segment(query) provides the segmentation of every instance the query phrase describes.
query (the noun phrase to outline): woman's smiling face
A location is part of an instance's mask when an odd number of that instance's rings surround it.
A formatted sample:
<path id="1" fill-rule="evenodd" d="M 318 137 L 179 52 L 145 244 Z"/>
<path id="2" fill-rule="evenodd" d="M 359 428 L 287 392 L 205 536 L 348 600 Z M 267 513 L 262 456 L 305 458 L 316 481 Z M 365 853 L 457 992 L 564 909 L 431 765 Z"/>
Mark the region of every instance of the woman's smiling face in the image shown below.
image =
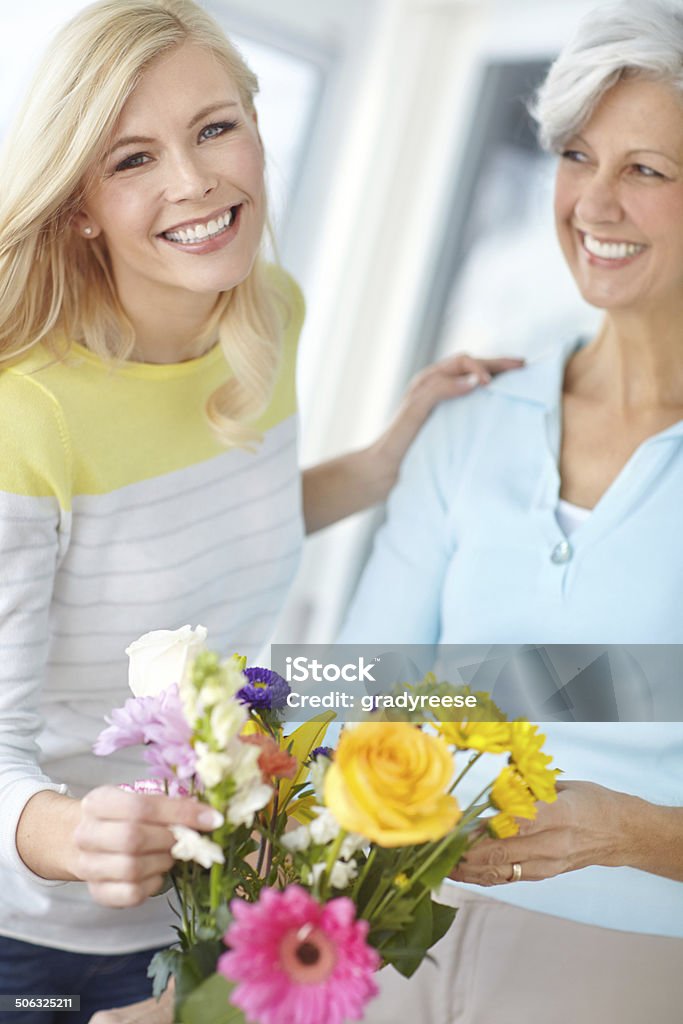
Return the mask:
<path id="1" fill-rule="evenodd" d="M 108 250 L 119 295 L 126 308 L 142 303 L 170 301 L 171 293 L 183 292 L 215 299 L 219 292 L 231 289 L 249 274 L 261 240 L 265 214 L 263 153 L 254 115 L 245 110 L 235 81 L 211 52 L 189 41 L 159 58 L 147 70 L 124 107 L 101 165 L 96 170 L 95 183 L 88 192 L 78 221 L 91 227 L 90 237 L 102 236 Z"/>
<path id="2" fill-rule="evenodd" d="M 556 178 L 555 211 L 559 242 L 583 297 L 592 305 L 610 310 L 625 309 L 642 313 L 671 299 L 683 304 L 683 102 L 669 85 L 640 78 L 622 80 L 606 93 L 587 122 L 563 149 Z"/>

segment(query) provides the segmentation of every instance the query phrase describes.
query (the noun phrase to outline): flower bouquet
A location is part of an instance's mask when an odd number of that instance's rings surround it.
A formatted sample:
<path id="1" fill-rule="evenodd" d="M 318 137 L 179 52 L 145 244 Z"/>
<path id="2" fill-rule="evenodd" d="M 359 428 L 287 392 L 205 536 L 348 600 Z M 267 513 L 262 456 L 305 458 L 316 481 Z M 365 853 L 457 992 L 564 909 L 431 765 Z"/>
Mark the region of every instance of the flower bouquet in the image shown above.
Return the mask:
<path id="1" fill-rule="evenodd" d="M 284 714 L 290 686 L 273 671 L 250 667 L 237 655 L 224 660 L 205 648 L 206 630 L 186 628 L 147 634 L 129 648 L 132 698 L 112 713 L 94 748 L 98 755 L 141 743 L 153 776 L 134 785 L 142 791 L 194 796 L 217 811 L 216 829 L 208 836 L 175 825 L 171 882 L 176 894 L 178 945 L 155 956 L 150 968 L 157 997 L 175 977 L 175 1021 L 195 1024 L 333 1024 L 362 1019 L 367 1002 L 377 993 L 374 972 L 389 963 L 408 978 L 451 925 L 456 911 L 437 902 L 432 895 L 465 852 L 484 833 L 507 837 L 517 831 L 517 818 L 534 818 L 536 800 L 555 800 L 555 776 L 535 725 L 507 721 L 483 693 L 464 719 L 449 721 L 427 709 L 420 721 L 367 720 L 344 728 L 335 750 L 323 745 L 332 711 L 285 733 Z M 461 809 L 455 792 L 475 761 L 487 753 L 505 756 L 501 770 L 472 802 Z M 427 677 L 421 687 L 432 694 L 465 691 Z M 468 750 L 462 767 L 455 762 Z"/>

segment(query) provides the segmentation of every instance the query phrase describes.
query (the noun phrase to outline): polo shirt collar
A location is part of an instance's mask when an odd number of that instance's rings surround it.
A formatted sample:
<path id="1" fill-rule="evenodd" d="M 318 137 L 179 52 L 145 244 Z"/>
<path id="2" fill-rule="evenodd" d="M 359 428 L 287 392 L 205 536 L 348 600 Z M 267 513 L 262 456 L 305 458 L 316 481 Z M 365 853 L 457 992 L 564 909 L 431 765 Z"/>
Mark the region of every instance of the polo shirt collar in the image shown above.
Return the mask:
<path id="1" fill-rule="evenodd" d="M 512 398 L 536 404 L 549 411 L 559 410 L 565 366 L 572 354 L 580 347 L 586 344 L 586 340 L 574 337 L 529 361 L 522 369 L 508 371 L 494 378 L 486 390 Z M 683 419 L 648 440 L 654 442 L 683 436 Z"/>
<path id="2" fill-rule="evenodd" d="M 513 398 L 538 404 L 547 409 L 555 409 L 559 405 L 565 366 L 569 358 L 585 342 L 574 337 L 529 361 L 522 369 L 509 371 L 494 378 L 488 386 L 487 390 Z"/>

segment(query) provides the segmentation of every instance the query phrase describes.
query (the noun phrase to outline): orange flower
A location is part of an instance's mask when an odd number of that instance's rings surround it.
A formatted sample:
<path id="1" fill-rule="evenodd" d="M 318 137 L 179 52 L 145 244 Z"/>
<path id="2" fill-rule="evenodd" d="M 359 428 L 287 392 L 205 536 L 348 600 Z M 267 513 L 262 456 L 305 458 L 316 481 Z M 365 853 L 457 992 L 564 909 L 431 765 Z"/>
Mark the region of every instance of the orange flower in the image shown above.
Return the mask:
<path id="1" fill-rule="evenodd" d="M 241 742 L 260 748 L 258 763 L 262 773 L 262 779 L 265 784 L 271 784 L 272 777 L 293 779 L 298 770 L 298 762 L 292 755 L 280 749 L 278 745 L 271 737 L 260 734 L 246 735 L 239 736 Z"/>

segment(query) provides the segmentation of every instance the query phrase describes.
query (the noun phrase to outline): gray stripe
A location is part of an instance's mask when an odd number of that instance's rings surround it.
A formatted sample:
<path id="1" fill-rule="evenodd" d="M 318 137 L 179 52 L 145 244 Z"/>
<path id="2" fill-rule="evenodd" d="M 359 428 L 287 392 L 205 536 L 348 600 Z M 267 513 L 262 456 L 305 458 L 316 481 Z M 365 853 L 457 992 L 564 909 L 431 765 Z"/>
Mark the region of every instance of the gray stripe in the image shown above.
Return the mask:
<path id="1" fill-rule="evenodd" d="M 53 630 L 51 634 L 55 639 L 68 640 L 74 640 L 104 637 L 108 638 L 119 637 L 126 638 L 127 642 L 131 642 L 132 631 L 130 627 L 123 629 L 91 630 L 71 632 Z M 259 618 L 269 618 L 280 613 L 282 609 L 282 603 L 280 603 L 273 609 L 265 609 L 259 611 Z M 227 637 L 226 644 L 229 640 L 233 631 L 229 631 L 224 635 Z"/>
<path id="2" fill-rule="evenodd" d="M 9 608 L 1 614 L 6 617 L 13 617 L 35 615 L 36 613 L 45 611 L 49 609 L 51 605 L 50 597 L 48 600 L 41 604 L 34 607 L 28 608 L 23 606 L 20 608 Z"/>
<path id="3" fill-rule="evenodd" d="M 33 523 L 51 524 L 53 525 L 58 521 L 59 517 L 58 513 L 53 513 L 49 516 L 43 517 L 28 515 L 23 515 L 19 516 L 9 515 L 3 513 L 0 518 L 2 522 Z M 60 510 L 64 512 L 67 510 Z"/>
<path id="4" fill-rule="evenodd" d="M 235 567 L 220 573 L 211 579 L 202 581 L 197 587 L 185 592 L 175 594 L 172 600 L 174 602 L 192 597 L 209 587 L 239 572 L 250 572 L 279 562 L 298 555 L 301 546 L 297 545 L 296 549 L 283 553 L 279 553 L 276 557 L 260 562 L 252 562 L 243 566 Z M 153 598 L 145 601 L 107 601 L 97 597 L 96 602 L 97 608 L 108 607 L 148 607 L 160 604 L 158 595 Z M 85 609 L 91 606 L 92 602 L 85 603 L 71 602 L 54 596 L 53 604 L 67 608 Z M 254 595 L 242 593 L 235 598 L 225 603 L 233 603 Z M 261 593 L 265 591 L 258 591 L 254 593 Z M 268 589 L 272 588 L 272 582 Z"/>
<path id="5" fill-rule="evenodd" d="M 271 500 L 276 495 L 291 485 L 301 477 L 298 469 L 297 472 L 276 488 L 265 495 L 261 495 L 249 500 L 242 499 L 202 518 L 194 518 L 192 521 L 168 531 L 162 532 L 156 531 L 152 534 L 146 534 L 121 540 L 111 539 L 102 540 L 94 543 L 88 543 L 81 540 L 71 540 L 70 548 L 84 548 L 90 550 L 99 550 L 104 544 L 108 547 L 141 543 L 145 543 L 170 537 L 194 528 L 199 524 L 203 524 L 222 517 L 237 508 L 246 509 L 251 505 L 260 505 Z"/>
<path id="6" fill-rule="evenodd" d="M 224 602 L 215 602 L 200 608 L 196 612 L 196 616 L 197 620 L 201 620 L 207 613 L 223 606 Z M 262 591 L 243 595 L 240 596 L 250 598 L 266 592 Z M 282 608 L 282 604 L 280 604 L 274 614 L 279 614 Z M 271 585 L 267 592 L 270 593 L 273 589 Z M 283 580 L 280 586 L 282 586 L 285 582 Z"/>
<path id="7" fill-rule="evenodd" d="M 39 582 L 44 580 L 53 578 L 55 574 L 54 570 L 47 573 L 35 576 L 26 577 L 22 577 L 12 580 L 6 580 L 0 579 L 0 587 L 10 587 L 19 586 L 30 583 Z"/>
<path id="8" fill-rule="evenodd" d="M 298 513 L 282 521 L 259 530 L 252 530 L 222 541 L 178 561 L 155 568 L 154 574 L 172 571 L 197 561 L 208 554 L 225 549 L 230 545 L 262 536 L 280 529 L 300 520 L 301 516 Z M 83 573 L 63 567 L 58 575 L 72 577 L 78 579 L 100 579 L 116 577 L 143 576 L 148 576 L 152 575 L 149 568 L 104 571 L 91 573 Z"/>
<path id="9" fill-rule="evenodd" d="M 143 500 L 129 505 L 117 505 L 115 509 L 107 512 L 100 512 L 80 511 L 74 508 L 74 519 L 104 519 L 127 512 L 133 512 L 140 509 L 146 509 L 158 504 L 164 504 L 171 500 L 188 496 L 228 482 L 232 483 L 236 479 L 248 471 L 260 471 L 270 462 L 280 456 L 285 449 L 296 445 L 296 435 L 294 434 L 282 442 L 278 448 L 262 456 L 252 463 L 232 470 L 227 469 L 217 477 L 209 481 L 205 480 L 181 490 L 175 491 L 171 494 Z M 97 496 L 75 496 L 74 505 L 78 503 L 78 497 L 86 497 L 92 499 Z M 128 486 L 143 486 L 141 481 Z M 185 473 L 188 469 L 171 472 Z M 157 480 L 161 478 L 156 477 L 150 479 Z"/>
<path id="10" fill-rule="evenodd" d="M 5 651 L 28 648 L 39 648 L 45 646 L 49 643 L 49 638 L 45 638 L 40 640 L 14 643 L 0 643 L 0 651 Z"/>
<path id="11" fill-rule="evenodd" d="M 47 541 L 39 544 L 32 541 L 30 545 L 31 551 L 43 550 L 49 548 L 56 548 L 58 545 L 58 539 L 56 534 L 54 540 Z M 0 548 L 0 554 L 5 555 L 16 553 L 26 553 L 27 545 L 26 544 L 8 548 Z"/>
<path id="12" fill-rule="evenodd" d="M 58 667 L 64 667 L 75 668 L 79 667 L 86 668 L 92 668 L 116 666 L 120 667 L 126 664 L 125 654 L 114 660 L 80 661 L 63 661 L 49 660 L 47 664 L 47 668 Z"/>

